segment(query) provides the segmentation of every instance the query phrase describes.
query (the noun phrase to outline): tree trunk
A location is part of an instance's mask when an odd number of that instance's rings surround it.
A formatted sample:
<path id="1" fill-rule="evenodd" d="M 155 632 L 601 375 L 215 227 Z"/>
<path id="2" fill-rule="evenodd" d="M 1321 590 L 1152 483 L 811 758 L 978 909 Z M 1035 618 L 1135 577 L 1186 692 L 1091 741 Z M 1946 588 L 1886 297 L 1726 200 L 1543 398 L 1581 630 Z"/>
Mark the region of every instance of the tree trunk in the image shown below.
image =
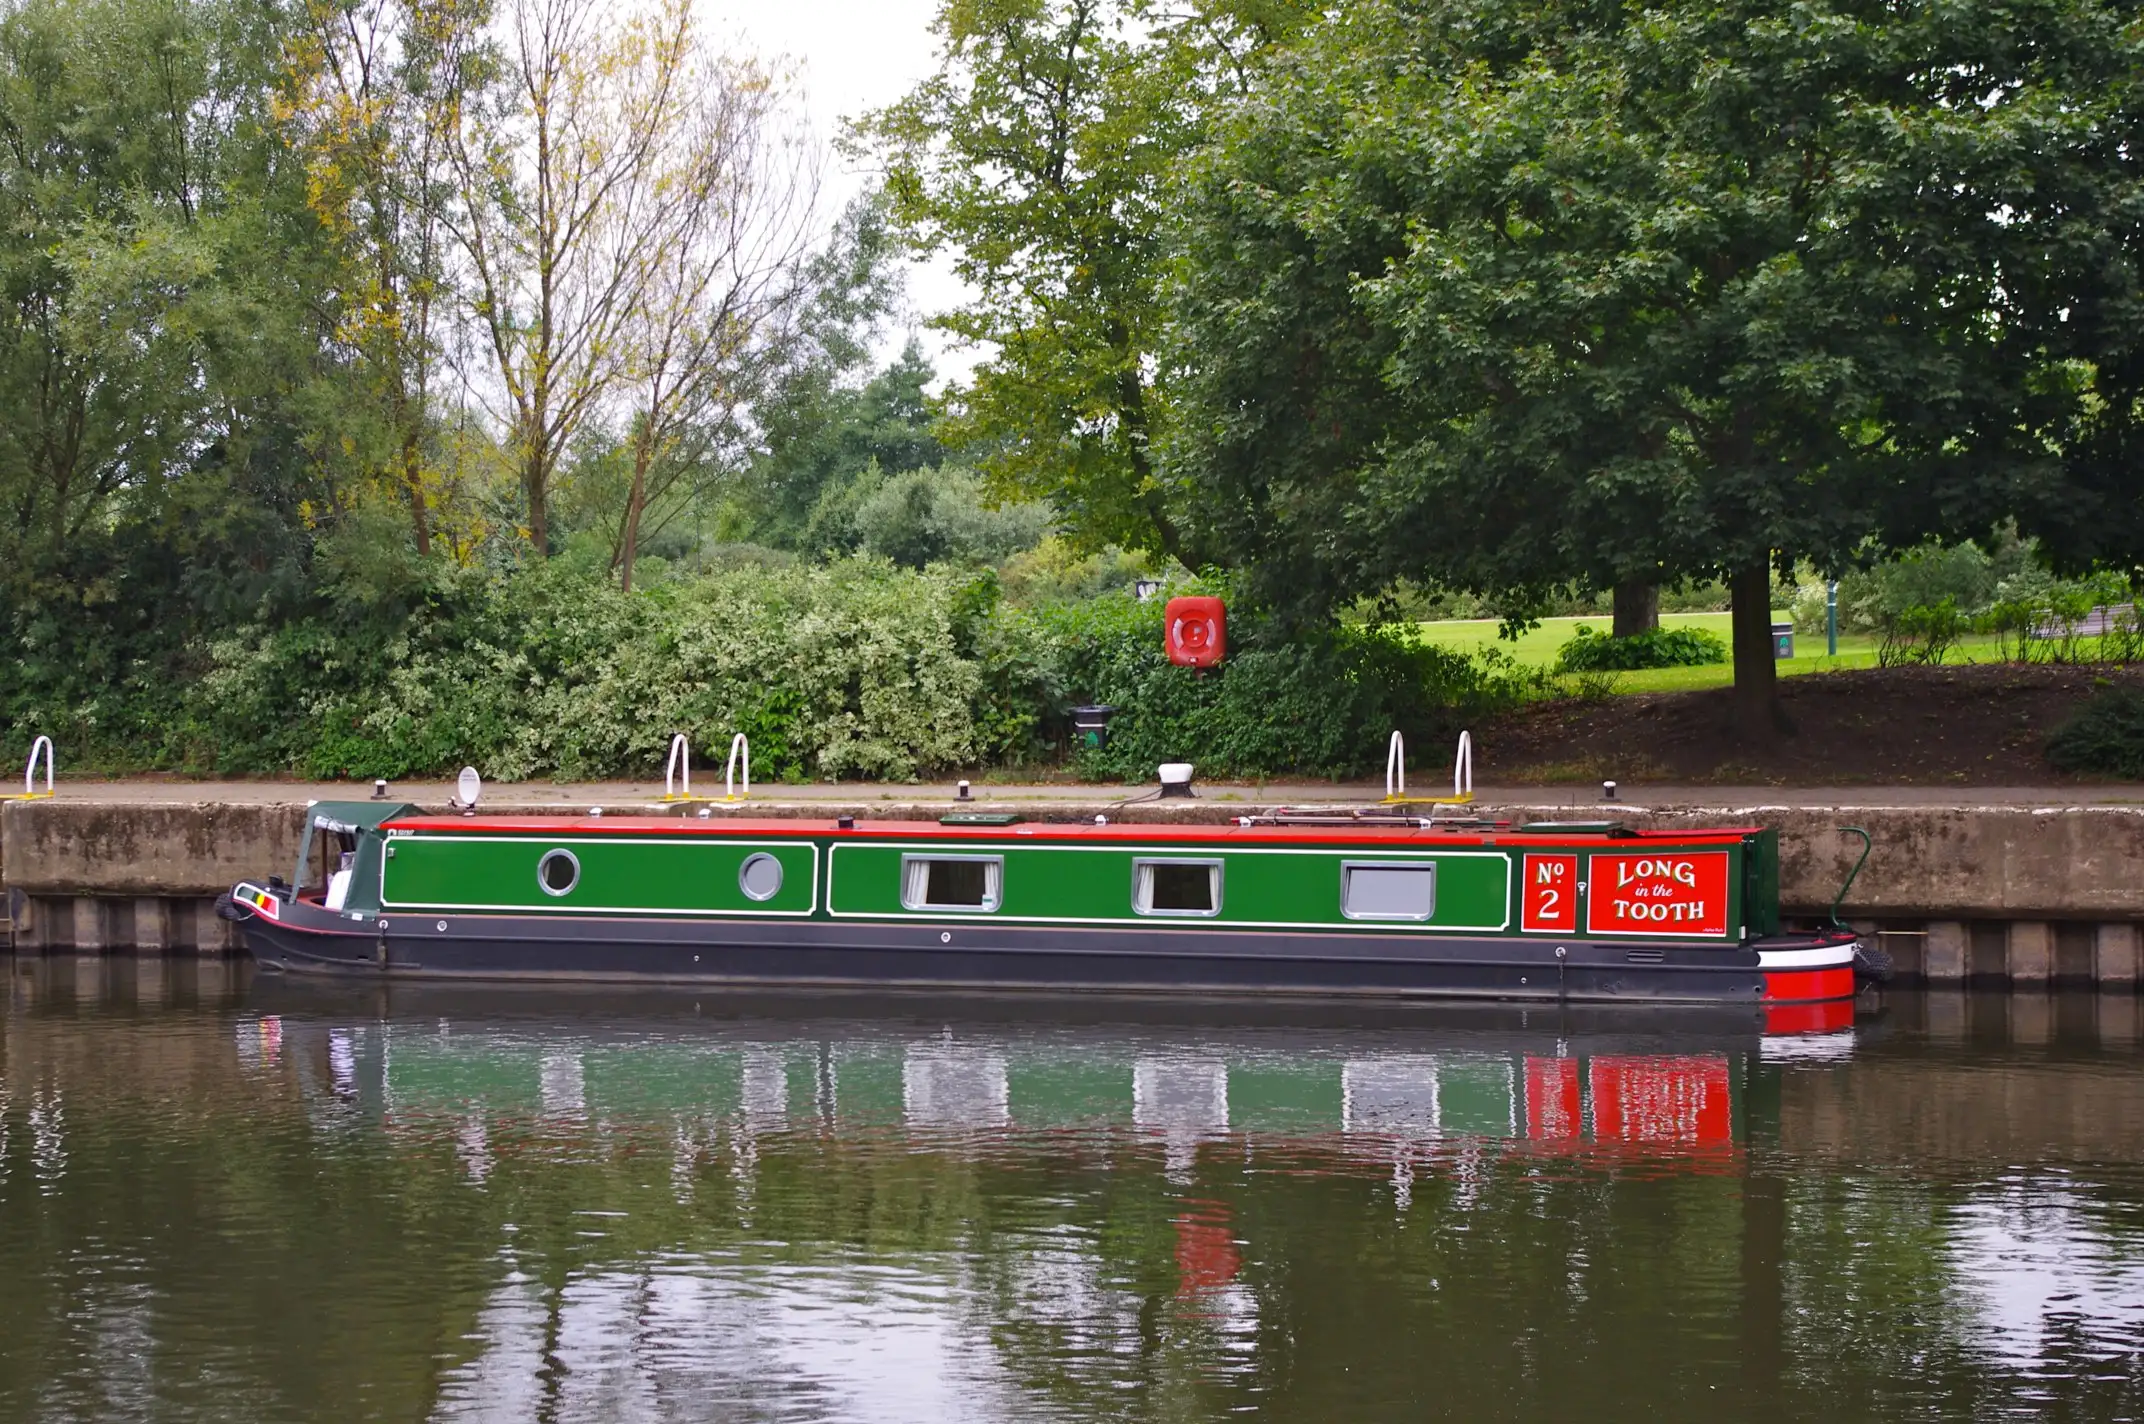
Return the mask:
<path id="1" fill-rule="evenodd" d="M 1618 581 L 1613 590 L 1612 636 L 1621 638 L 1655 630 L 1659 627 L 1659 590 L 1657 584 L 1639 579 Z"/>
<path id="2" fill-rule="evenodd" d="M 532 452 L 525 459 L 523 474 L 524 491 L 528 502 L 528 511 L 530 540 L 536 557 L 545 558 L 549 555 L 547 520 L 547 472 L 541 454 Z"/>
<path id="3" fill-rule="evenodd" d="M 1761 557 L 1734 572 L 1730 582 L 1732 617 L 1733 699 L 1734 730 L 1749 741 L 1766 742 L 1793 730 L 1779 699 L 1771 633 L 1772 574 L 1769 559 Z"/>
<path id="4" fill-rule="evenodd" d="M 635 441 L 634 467 L 619 552 L 619 560 L 622 571 L 621 590 L 630 594 L 642 515 L 645 502 L 645 481 L 651 453 L 647 439 Z"/>
<path id="5" fill-rule="evenodd" d="M 405 435 L 403 454 L 404 477 L 410 502 L 414 536 L 417 552 L 421 558 L 428 558 L 432 550 L 425 498 L 423 488 L 421 454 L 414 433 Z"/>

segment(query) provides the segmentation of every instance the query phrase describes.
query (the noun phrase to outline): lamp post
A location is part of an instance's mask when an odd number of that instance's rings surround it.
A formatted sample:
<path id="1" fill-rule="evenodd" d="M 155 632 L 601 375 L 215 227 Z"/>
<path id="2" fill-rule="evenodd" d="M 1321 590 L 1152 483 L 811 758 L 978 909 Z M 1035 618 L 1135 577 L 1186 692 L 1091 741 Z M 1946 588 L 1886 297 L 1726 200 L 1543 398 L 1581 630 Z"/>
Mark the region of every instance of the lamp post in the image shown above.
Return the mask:
<path id="1" fill-rule="evenodd" d="M 1829 580 L 1827 587 L 1827 653 L 1829 657 L 1836 658 L 1838 651 L 1838 630 L 1837 607 L 1838 580 Z"/>

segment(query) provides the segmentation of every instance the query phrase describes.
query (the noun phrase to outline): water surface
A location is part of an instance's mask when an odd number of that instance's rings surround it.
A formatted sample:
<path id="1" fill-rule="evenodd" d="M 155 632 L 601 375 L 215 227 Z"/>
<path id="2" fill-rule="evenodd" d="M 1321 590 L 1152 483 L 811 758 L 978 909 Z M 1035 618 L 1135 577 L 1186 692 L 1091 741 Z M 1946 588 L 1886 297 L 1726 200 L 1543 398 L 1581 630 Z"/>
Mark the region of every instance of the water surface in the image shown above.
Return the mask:
<path id="1" fill-rule="evenodd" d="M 1659 1421 L 2144 1417 L 2144 1090 L 2135 999 L 1890 996 L 1847 1031 L 1783 1041 L 1734 1016 L 1044 1001 L 332 989 L 176 961 L 0 960 L 0 1420 L 1059 1420 L 1645 1418 Z"/>

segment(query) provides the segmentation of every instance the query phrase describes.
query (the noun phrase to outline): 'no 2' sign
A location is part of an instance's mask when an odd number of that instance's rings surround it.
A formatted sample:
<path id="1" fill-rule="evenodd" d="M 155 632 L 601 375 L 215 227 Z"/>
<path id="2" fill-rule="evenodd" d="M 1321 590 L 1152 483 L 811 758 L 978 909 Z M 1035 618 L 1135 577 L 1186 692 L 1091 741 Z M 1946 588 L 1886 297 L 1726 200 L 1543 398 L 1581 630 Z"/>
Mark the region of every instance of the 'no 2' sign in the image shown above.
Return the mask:
<path id="1" fill-rule="evenodd" d="M 1528 853 L 1522 859 L 1522 892 L 1521 931 L 1575 933 L 1577 926 L 1578 860 L 1576 855 Z"/>

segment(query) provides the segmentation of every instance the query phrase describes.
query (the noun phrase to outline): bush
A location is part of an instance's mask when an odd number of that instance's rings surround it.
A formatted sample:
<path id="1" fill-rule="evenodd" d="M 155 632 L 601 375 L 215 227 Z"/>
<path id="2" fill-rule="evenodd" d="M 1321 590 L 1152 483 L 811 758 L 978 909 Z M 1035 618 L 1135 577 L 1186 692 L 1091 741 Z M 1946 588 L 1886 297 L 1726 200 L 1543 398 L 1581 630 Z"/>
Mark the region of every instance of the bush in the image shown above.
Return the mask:
<path id="1" fill-rule="evenodd" d="M 1046 532 L 1050 517 L 1047 507 L 1036 502 L 988 507 L 979 478 L 968 470 L 947 467 L 918 469 L 886 478 L 859 501 L 851 518 L 861 550 L 917 570 L 938 562 L 994 563 L 1036 544 Z"/>
<path id="2" fill-rule="evenodd" d="M 2093 694 L 2047 742 L 2047 759 L 2057 770 L 2076 775 L 2111 777 L 2128 780 L 2144 780 L 2144 691 L 2128 688 L 2108 688 Z"/>
<path id="3" fill-rule="evenodd" d="M 1884 613 L 1879 620 L 1878 665 L 1885 668 L 1903 665 L 1941 665 L 1948 653 L 1970 628 L 1970 622 L 1960 611 L 1952 598 L 1947 596 L 1932 606 L 1912 606 L 1896 614 Z"/>
<path id="4" fill-rule="evenodd" d="M 1660 628 L 1622 638 L 1602 636 L 1586 624 L 1577 628 L 1577 635 L 1560 649 L 1553 670 L 1559 673 L 1604 672 L 1715 664 L 1729 661 L 1728 645 L 1716 635 L 1698 628 Z"/>
<path id="5" fill-rule="evenodd" d="M 1240 616 L 1231 623 L 1229 659 L 1204 673 L 1168 663 L 1163 648 L 1163 603 L 1117 592 L 1088 602 L 1012 614 L 1059 717 L 1073 703 L 1100 702 L 1118 707 L 1105 750 L 1079 753 L 1075 763 L 1084 775 L 1148 782 L 1162 761 L 1190 760 L 1207 776 L 1360 775 L 1381 768 L 1390 731 L 1403 730 L 1417 752 L 1446 743 L 1470 722 L 1529 694 L 1534 687 L 1524 674 L 1499 661 L 1478 661 L 1385 629 L 1345 628 L 1287 637 Z"/>
<path id="6" fill-rule="evenodd" d="M 1017 608 L 1000 600 L 996 576 L 939 566 L 916 572 L 871 557 L 770 567 L 755 561 L 622 594 L 595 564 L 560 556 L 540 565 L 486 570 L 424 561 L 383 581 L 370 569 L 371 596 L 330 583 L 319 606 L 295 616 L 209 633 L 146 661 L 146 643 L 114 643 L 94 660 L 15 654 L 0 680 L 0 747 L 50 731 L 69 767 L 403 779 L 446 774 L 466 762 L 499 779 L 652 776 L 674 731 L 686 731 L 706 765 L 720 758 L 733 731 L 747 732 L 761 779 L 888 778 L 1020 764 L 1067 755 L 1064 714 L 1071 703 L 1100 699 L 1122 707 L 1111 748 L 1075 762 L 1085 774 L 1148 780 L 1159 760 L 1192 759 L 1210 776 L 1373 773 L 1395 726 L 1426 747 L 1532 688 L 1518 672 L 1375 631 L 1339 630 L 1288 638 L 1239 618 L 1228 663 L 1204 675 L 1168 665 L 1162 651 L 1162 602 L 1139 603 L 1127 590 L 1086 601 Z M 100 647 L 79 608 L 14 619 L 17 647 Z"/>

